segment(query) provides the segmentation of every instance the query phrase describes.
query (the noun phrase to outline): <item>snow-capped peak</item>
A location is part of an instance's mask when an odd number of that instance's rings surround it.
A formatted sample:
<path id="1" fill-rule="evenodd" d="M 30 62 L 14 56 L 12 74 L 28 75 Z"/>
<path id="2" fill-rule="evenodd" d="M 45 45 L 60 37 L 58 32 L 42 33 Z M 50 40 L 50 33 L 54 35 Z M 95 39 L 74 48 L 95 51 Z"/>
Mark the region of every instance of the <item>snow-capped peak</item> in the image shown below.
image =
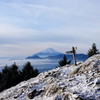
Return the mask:
<path id="1" fill-rule="evenodd" d="M 44 53 L 59 53 L 57 51 L 51 48 L 47 48 L 47 49 L 42 52 Z"/>
<path id="2" fill-rule="evenodd" d="M 48 48 L 45 50 L 35 54 L 36 55 L 38 55 L 40 57 L 45 57 L 57 55 L 61 54 L 61 53 L 51 48 Z"/>

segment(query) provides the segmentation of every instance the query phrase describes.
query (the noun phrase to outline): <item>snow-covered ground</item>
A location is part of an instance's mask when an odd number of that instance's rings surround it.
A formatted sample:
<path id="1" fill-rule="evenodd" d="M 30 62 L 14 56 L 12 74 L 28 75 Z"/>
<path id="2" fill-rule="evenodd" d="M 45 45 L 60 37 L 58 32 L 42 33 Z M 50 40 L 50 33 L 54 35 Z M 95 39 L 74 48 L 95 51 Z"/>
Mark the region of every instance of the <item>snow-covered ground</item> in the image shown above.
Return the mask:
<path id="1" fill-rule="evenodd" d="M 57 68 L 50 71 L 45 72 L 40 74 L 35 78 L 33 78 L 27 81 L 22 82 L 14 87 L 11 88 L 4 91 L 0 93 L 0 99 L 3 100 L 15 100 L 13 99 L 20 100 L 31 100 L 29 99 L 38 100 L 100 100 L 100 55 L 96 55 L 88 59 L 83 63 L 76 66 L 72 65 L 67 65 L 60 68 Z"/>

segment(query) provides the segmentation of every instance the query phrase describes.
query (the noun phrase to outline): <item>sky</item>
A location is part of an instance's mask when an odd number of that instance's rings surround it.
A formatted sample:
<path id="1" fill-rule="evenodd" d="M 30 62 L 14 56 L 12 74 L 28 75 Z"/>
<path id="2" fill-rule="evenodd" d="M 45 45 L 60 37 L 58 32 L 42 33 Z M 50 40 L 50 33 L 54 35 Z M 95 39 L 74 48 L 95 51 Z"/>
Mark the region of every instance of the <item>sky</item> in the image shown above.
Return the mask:
<path id="1" fill-rule="evenodd" d="M 87 53 L 88 49 L 91 48 L 92 43 L 96 43 L 98 49 L 100 49 L 100 0 L 0 0 L 0 57 L 17 56 L 24 56 L 22 57 L 28 56 L 35 53 L 43 50 L 47 48 L 53 48 L 57 50 L 57 51 L 64 52 L 71 50 L 72 46 L 78 47 L 77 48 L 77 53 Z"/>

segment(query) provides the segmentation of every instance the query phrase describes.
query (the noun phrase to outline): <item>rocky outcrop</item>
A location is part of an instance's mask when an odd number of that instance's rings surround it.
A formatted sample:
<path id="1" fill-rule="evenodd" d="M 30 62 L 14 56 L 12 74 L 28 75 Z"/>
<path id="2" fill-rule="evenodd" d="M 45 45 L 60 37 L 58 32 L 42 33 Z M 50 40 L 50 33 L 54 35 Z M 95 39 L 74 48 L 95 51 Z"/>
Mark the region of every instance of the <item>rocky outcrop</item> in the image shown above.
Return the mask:
<path id="1" fill-rule="evenodd" d="M 29 99 L 38 100 L 100 100 L 100 54 L 98 55 L 96 55 L 88 59 L 83 63 L 76 66 L 72 65 L 67 65 L 60 68 L 57 68 L 50 71 L 39 74 L 36 78 L 31 79 L 27 81 L 22 82 L 16 86 L 4 91 L 0 93 L 0 99 L 3 100 L 31 100 Z"/>

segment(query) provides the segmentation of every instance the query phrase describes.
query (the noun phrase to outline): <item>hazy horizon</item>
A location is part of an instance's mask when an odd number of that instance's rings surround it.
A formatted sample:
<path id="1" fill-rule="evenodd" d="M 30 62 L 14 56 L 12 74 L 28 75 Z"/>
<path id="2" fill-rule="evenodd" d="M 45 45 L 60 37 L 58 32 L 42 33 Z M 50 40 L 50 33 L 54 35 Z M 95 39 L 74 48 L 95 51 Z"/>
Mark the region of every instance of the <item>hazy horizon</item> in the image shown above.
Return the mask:
<path id="1" fill-rule="evenodd" d="M 25 57 L 30 55 L 44 50 L 47 48 L 52 48 L 60 52 L 61 52 L 65 53 L 67 50 L 71 50 L 72 46 L 78 47 L 77 52 L 78 53 L 84 53 L 86 54 L 89 48 L 91 48 L 92 43 L 96 43 L 98 49 L 100 49 L 100 10 L 99 12 L 100 6 L 100 1 L 98 0 L 94 1 L 94 0 L 66 0 L 34 0 L 0 0 L 0 57 L 7 57 L 18 56 Z"/>

